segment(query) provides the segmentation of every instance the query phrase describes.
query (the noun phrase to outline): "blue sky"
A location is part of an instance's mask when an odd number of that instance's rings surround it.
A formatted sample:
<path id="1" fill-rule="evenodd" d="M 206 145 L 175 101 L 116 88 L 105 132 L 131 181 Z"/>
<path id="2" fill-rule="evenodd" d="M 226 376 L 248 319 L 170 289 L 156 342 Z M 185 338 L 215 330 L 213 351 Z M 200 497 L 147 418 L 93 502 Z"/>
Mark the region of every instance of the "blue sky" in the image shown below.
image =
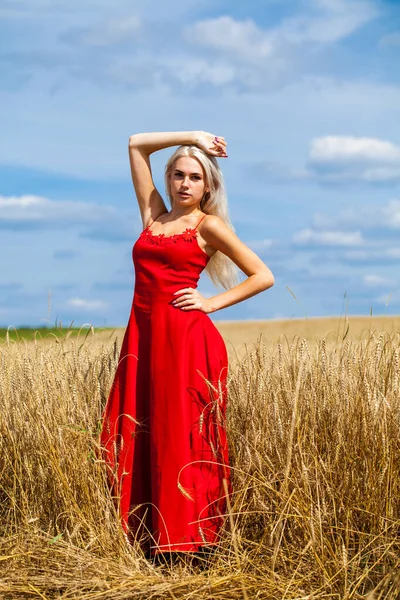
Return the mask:
<path id="1" fill-rule="evenodd" d="M 0 103 L 0 228 L 1 236 L 0 325 L 87 323 L 100 326 L 125 326 L 129 315 L 134 283 L 131 249 L 143 228 L 130 176 L 127 144 L 129 135 L 143 131 L 204 130 L 227 138 L 229 158 L 220 161 L 226 180 L 231 218 L 238 236 L 262 258 L 275 274 L 275 286 L 269 291 L 211 315 L 212 320 L 290 318 L 347 314 L 400 314 L 400 2 L 364 0 L 259 0 L 238 4 L 226 0 L 140 1 L 3 0 L 0 9 Z M 164 196 L 163 169 L 173 147 L 151 155 L 155 184 Z M 220 292 L 203 272 L 198 289 L 207 297 Z"/>

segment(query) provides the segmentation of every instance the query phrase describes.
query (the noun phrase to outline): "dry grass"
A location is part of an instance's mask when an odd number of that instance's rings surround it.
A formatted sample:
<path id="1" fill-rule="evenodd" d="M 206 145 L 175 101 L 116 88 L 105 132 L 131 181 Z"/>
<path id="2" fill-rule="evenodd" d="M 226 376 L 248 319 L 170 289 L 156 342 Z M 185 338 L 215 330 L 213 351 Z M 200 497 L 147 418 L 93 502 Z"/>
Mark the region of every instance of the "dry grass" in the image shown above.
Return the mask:
<path id="1" fill-rule="evenodd" d="M 391 333 L 400 332 L 400 317 L 389 316 L 371 317 L 358 316 L 349 318 L 346 316 L 342 317 L 311 318 L 282 320 L 258 321 L 214 321 L 225 340 L 232 364 L 236 362 L 236 358 L 246 356 L 248 347 L 252 347 L 259 339 L 271 351 L 279 342 L 287 347 L 295 337 L 304 338 L 313 349 L 321 339 L 325 339 L 327 346 L 332 347 L 342 342 L 344 338 L 356 341 L 365 340 L 369 338 L 372 332 L 386 332 Z"/>
<path id="2" fill-rule="evenodd" d="M 228 424 L 234 495 L 221 546 L 203 569 L 187 564 L 158 567 L 146 560 L 138 547 L 127 546 L 106 483 L 105 466 L 95 458 L 99 420 L 117 363 L 119 344 L 110 340 L 101 342 L 91 334 L 85 339 L 23 344 L 5 343 L 0 348 L 0 597 L 5 600 L 18 598 L 109 599 L 161 598 L 176 599 L 276 598 L 283 599 L 400 598 L 400 367 L 400 334 L 395 328 L 365 333 L 358 339 L 351 338 L 345 325 L 334 340 L 289 336 L 265 345 L 258 340 L 230 370 Z"/>

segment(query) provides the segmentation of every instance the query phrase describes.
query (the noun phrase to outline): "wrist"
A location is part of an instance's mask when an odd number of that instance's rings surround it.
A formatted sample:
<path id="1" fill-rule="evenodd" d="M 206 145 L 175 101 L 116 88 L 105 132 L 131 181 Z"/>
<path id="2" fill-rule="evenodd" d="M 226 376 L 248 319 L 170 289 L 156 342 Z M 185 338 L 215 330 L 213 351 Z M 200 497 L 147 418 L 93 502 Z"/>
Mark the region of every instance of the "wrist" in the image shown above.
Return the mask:
<path id="1" fill-rule="evenodd" d="M 197 130 L 191 132 L 191 143 L 197 145 L 199 144 L 200 139 L 201 131 Z"/>
<path id="2" fill-rule="evenodd" d="M 208 312 L 211 313 L 216 312 L 218 309 L 215 305 L 213 301 L 213 298 L 209 298 L 208 301 Z"/>

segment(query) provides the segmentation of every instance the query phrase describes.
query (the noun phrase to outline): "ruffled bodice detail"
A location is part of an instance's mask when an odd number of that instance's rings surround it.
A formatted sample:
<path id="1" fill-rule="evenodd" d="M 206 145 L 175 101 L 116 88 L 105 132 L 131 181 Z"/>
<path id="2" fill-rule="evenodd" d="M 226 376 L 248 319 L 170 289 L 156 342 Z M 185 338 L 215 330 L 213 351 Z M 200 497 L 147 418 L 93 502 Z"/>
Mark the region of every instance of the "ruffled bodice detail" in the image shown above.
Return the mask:
<path id="1" fill-rule="evenodd" d="M 193 239 L 197 238 L 197 230 L 193 228 L 187 228 L 184 232 L 167 236 L 163 233 L 157 234 L 152 233 L 149 226 L 142 231 L 141 236 L 145 238 L 149 243 L 158 245 L 161 243 L 168 244 L 177 243 L 181 239 L 184 241 L 189 242 L 193 241 Z"/>

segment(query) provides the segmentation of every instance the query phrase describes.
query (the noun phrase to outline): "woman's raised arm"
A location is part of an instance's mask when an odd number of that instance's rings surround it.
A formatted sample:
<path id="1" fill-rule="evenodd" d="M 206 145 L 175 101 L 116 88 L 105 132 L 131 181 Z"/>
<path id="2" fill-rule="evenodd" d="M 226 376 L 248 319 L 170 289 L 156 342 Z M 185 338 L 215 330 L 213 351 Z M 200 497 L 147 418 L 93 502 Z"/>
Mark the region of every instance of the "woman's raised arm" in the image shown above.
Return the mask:
<path id="1" fill-rule="evenodd" d="M 149 155 L 158 150 L 172 146 L 184 144 L 195 144 L 197 137 L 196 132 L 162 132 L 138 133 L 129 137 L 129 156 L 132 179 L 139 207 L 144 228 L 154 219 L 164 212 L 168 211 L 163 199 L 156 187 L 153 180 Z"/>
<path id="2" fill-rule="evenodd" d="M 137 133 L 129 137 L 129 155 L 132 179 L 144 227 L 161 214 L 168 211 L 163 199 L 155 186 L 152 175 L 149 155 L 158 150 L 173 146 L 196 144 L 215 156 L 225 156 L 226 146 L 224 138 L 218 138 L 218 143 L 214 143 L 212 134 L 201 131 L 184 131 L 180 132 L 161 132 Z"/>

